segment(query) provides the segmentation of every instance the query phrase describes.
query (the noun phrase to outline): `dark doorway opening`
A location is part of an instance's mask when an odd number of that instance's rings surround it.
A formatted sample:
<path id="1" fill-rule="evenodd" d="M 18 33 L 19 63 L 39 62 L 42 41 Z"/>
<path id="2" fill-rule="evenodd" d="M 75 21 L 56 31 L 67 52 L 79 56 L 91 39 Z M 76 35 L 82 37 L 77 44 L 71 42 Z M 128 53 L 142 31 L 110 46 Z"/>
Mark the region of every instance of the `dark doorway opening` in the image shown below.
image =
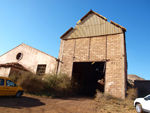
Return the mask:
<path id="1" fill-rule="evenodd" d="M 105 69 L 106 65 L 105 62 L 74 62 L 73 65 L 72 77 L 72 81 L 73 85 L 76 84 L 77 84 L 77 90 L 79 94 L 93 96 L 96 94 L 96 90 L 97 88 L 100 92 L 104 92 L 105 78 Z"/>

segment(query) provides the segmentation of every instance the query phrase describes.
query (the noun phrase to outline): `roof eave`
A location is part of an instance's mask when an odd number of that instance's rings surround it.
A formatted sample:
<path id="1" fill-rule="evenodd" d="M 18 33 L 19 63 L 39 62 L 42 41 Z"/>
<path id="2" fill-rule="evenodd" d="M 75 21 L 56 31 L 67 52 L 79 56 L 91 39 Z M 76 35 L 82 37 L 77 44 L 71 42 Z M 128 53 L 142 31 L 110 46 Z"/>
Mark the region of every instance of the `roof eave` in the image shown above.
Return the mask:
<path id="1" fill-rule="evenodd" d="M 110 23 L 120 28 L 125 32 L 126 32 L 126 28 L 110 20 Z"/>
<path id="2" fill-rule="evenodd" d="M 68 34 L 72 29 L 73 31 L 73 27 L 72 27 L 64 33 L 60 38 L 63 39 L 64 36 Z"/>

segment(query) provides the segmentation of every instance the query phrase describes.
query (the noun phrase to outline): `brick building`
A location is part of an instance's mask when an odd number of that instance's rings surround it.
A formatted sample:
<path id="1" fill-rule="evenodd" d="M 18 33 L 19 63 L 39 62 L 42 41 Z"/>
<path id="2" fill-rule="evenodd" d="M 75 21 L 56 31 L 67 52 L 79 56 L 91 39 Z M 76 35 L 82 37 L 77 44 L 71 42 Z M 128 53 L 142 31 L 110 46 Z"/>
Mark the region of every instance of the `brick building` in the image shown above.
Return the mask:
<path id="1" fill-rule="evenodd" d="M 72 27 L 65 33 L 60 37 L 61 41 L 58 59 L 59 59 L 58 72 L 59 73 L 60 72 L 67 73 L 72 79 L 76 81 L 79 85 L 78 89 L 80 93 L 85 94 L 94 94 L 97 88 L 102 92 L 108 93 L 117 97 L 124 99 L 125 97 L 126 84 L 127 76 L 127 63 L 126 50 L 125 35 L 126 29 L 112 21 L 108 22 L 106 18 L 99 14 L 91 10 L 88 13 L 78 21 L 76 26 L 73 29 Z M 101 84 L 96 81 L 101 80 L 103 79 L 104 84 Z"/>

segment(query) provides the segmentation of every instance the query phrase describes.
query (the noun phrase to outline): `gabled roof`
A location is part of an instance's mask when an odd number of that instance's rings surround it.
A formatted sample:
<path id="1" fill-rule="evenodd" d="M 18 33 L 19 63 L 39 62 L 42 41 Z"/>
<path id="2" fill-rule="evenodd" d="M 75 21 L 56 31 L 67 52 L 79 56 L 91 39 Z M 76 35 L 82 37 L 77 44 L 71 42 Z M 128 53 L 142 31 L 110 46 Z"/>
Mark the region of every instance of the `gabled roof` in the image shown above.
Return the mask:
<path id="1" fill-rule="evenodd" d="M 91 10 L 90 10 L 88 13 L 79 20 L 83 21 L 83 19 L 87 17 L 89 14 L 93 13 L 103 19 L 107 21 L 107 20 L 108 19 L 103 16 Z"/>
<path id="2" fill-rule="evenodd" d="M 126 31 L 126 28 L 125 28 L 118 24 L 112 21 L 110 22 L 111 23 L 107 22 L 107 18 L 106 18 L 103 16 L 91 10 L 89 12 L 78 21 L 76 26 L 75 27 L 75 28 L 72 27 L 67 31 L 59 38 L 63 39 L 67 39 L 80 38 L 91 37 L 105 35 L 113 34 L 122 33 Z"/>
<path id="3" fill-rule="evenodd" d="M 20 64 L 16 62 L 10 62 L 12 63 L 0 64 L 0 67 L 12 67 L 22 70 L 30 72 L 29 71 L 29 70 L 25 68 L 25 67 Z"/>
<path id="4" fill-rule="evenodd" d="M 41 51 L 30 46 L 26 44 L 23 43 L 19 45 L 5 53 L 0 56 L 0 57 L 12 50 L 22 45 L 24 45 L 32 48 L 42 53 L 54 58 L 57 60 L 58 59 L 48 54 Z"/>

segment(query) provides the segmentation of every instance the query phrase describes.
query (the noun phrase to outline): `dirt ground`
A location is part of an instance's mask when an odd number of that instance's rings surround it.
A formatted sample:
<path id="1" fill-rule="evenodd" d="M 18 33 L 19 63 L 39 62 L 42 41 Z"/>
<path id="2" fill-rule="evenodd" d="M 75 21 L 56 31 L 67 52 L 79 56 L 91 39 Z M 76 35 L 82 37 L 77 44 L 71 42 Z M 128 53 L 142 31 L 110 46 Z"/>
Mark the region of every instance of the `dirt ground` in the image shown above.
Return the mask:
<path id="1" fill-rule="evenodd" d="M 30 95 L 24 94 L 21 98 L 9 97 L 0 97 L 0 113 L 110 113 L 112 112 L 108 112 L 106 109 L 102 109 L 100 103 L 93 100 L 95 99 L 87 97 L 66 98 L 60 99 L 61 98 L 54 99 L 41 97 Z M 133 111 L 123 111 L 126 113 L 136 113 L 135 110 Z"/>

